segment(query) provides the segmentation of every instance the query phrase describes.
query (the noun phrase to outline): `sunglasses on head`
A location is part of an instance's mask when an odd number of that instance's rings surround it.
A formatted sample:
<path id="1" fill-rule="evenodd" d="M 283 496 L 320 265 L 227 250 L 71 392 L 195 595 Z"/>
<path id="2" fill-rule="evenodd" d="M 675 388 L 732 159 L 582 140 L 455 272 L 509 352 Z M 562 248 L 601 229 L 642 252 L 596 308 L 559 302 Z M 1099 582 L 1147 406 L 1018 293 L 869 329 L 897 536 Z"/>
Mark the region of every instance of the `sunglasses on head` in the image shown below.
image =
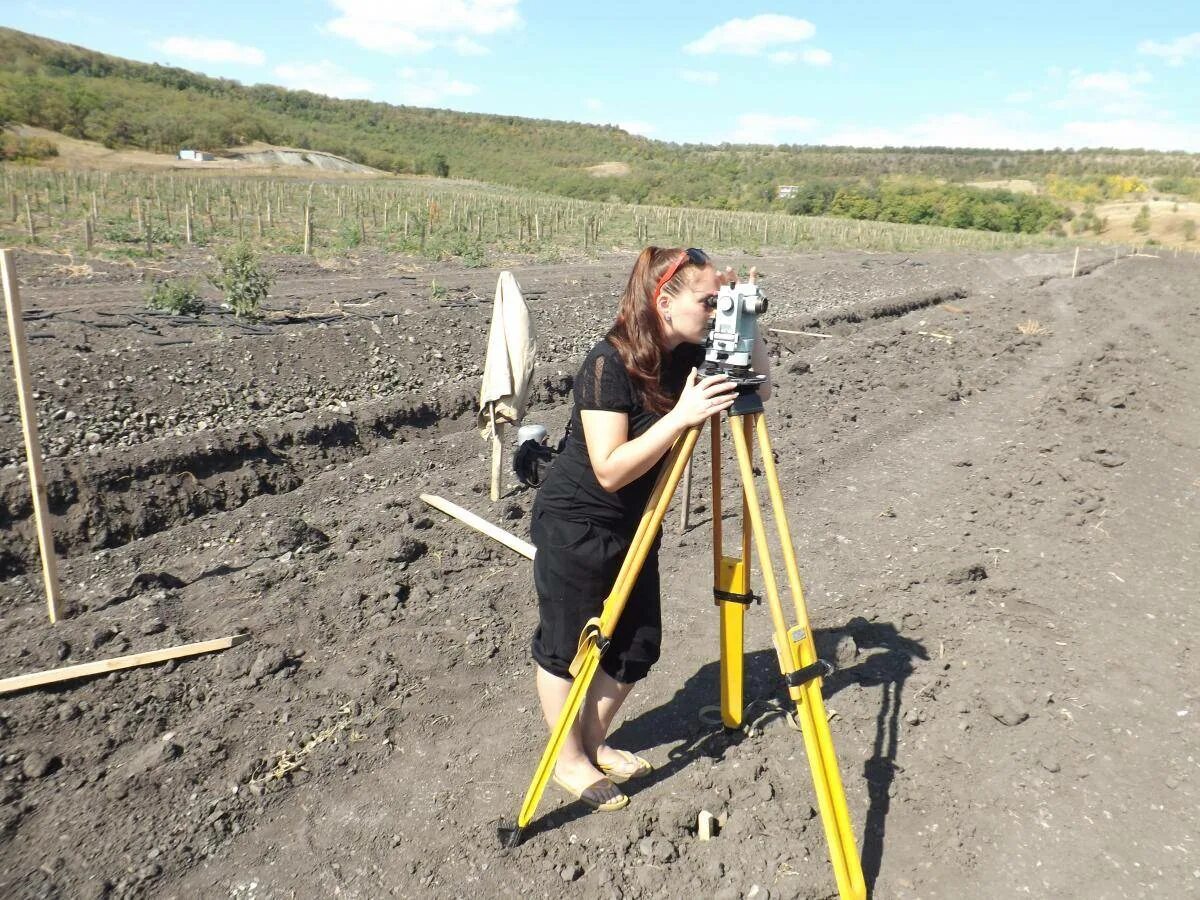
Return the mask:
<path id="1" fill-rule="evenodd" d="M 662 289 L 677 273 L 687 261 L 701 267 L 709 265 L 709 260 L 704 251 L 696 248 L 688 248 L 682 252 L 672 265 L 668 267 L 662 278 L 658 282 L 653 293 L 652 300 L 657 300 Z"/>

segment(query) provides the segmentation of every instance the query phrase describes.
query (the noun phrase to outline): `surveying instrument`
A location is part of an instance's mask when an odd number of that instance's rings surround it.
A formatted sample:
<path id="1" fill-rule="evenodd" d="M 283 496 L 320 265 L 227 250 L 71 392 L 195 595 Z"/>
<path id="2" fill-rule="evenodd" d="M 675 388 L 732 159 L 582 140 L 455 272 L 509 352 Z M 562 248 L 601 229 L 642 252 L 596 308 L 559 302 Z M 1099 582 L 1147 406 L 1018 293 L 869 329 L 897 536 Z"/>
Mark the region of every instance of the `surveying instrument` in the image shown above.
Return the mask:
<path id="1" fill-rule="evenodd" d="M 822 678 L 833 673 L 835 667 L 817 656 L 761 400 L 757 390 L 766 378 L 751 371 L 750 356 L 757 337 L 757 316 L 766 310 L 768 301 L 754 282 L 723 286 L 715 301 L 715 314 L 707 341 L 703 374 L 725 373 L 737 384 L 737 396 L 726 415 L 743 487 L 740 556 L 724 555 L 721 495 L 721 414 L 709 418 L 711 442 L 714 599 L 720 614 L 720 702 L 722 721 L 729 729 L 743 726 L 744 619 L 746 610 L 755 598 L 750 589 L 750 554 L 752 533 L 773 625 L 773 639 L 781 671 L 803 736 L 840 900 L 865 900 L 866 888 L 822 697 Z M 605 652 L 703 428 L 703 422 L 685 430 L 669 451 L 614 585 L 604 603 L 600 616 L 587 621 L 571 669 L 573 684 L 524 799 L 515 828 L 499 830 L 506 847 L 517 847 L 539 804 L 566 737 L 577 718 L 601 658 Z M 794 610 L 795 624 L 789 625 L 783 610 L 755 479 L 752 454 L 756 437 Z"/>

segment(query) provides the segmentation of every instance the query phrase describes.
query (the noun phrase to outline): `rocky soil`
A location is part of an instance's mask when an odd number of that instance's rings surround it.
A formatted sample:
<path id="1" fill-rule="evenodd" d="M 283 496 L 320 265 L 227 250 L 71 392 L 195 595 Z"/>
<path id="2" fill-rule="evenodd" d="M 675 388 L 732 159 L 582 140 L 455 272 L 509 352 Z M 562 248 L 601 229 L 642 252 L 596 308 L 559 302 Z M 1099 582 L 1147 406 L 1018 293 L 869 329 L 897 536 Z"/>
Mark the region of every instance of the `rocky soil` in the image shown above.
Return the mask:
<path id="1" fill-rule="evenodd" d="M 632 696 L 613 742 L 640 751 L 657 765 L 620 814 L 590 814 L 550 788 L 527 842 L 503 853 L 495 828 L 514 817 L 544 743 L 527 645 L 535 617 L 528 561 L 422 505 L 419 492 L 441 493 L 526 538 L 532 493 L 511 481 L 498 505 L 487 502 L 487 456 L 473 417 L 496 270 L 428 267 L 371 255 L 324 265 L 288 257 L 266 261 L 279 276 L 262 323 L 237 322 L 215 304 L 198 320 L 147 313 L 141 299 L 147 279 L 208 270 L 202 256 L 175 257 L 154 270 L 18 256 L 68 618 L 46 624 L 8 353 L 0 372 L 0 677 L 246 631 L 251 640 L 228 652 L 0 698 L 0 895 L 18 897 L 550 896 L 822 898 L 836 896 L 800 736 L 789 727 L 764 608 L 747 617 L 747 728 L 729 733 L 711 721 L 717 694 L 716 616 L 711 601 L 708 441 L 697 451 L 691 529 L 682 534 L 672 511 L 662 550 L 667 640 L 663 662 Z M 1066 254 L 842 254 L 729 260 L 765 272 L 777 388 L 768 415 L 818 643 L 839 668 L 825 683 L 827 705 L 867 880 L 877 897 L 1049 896 L 1190 897 L 1200 889 L 1197 837 L 1197 503 L 1200 498 L 1200 313 L 1195 260 L 1086 256 L 1075 280 Z M 562 430 L 574 366 L 609 323 L 632 258 L 543 266 L 513 262 L 538 325 L 540 350 L 531 420 Z M 712 841 L 697 840 L 701 809 L 723 823 Z M 733 468 L 726 459 L 726 512 L 735 510 Z"/>

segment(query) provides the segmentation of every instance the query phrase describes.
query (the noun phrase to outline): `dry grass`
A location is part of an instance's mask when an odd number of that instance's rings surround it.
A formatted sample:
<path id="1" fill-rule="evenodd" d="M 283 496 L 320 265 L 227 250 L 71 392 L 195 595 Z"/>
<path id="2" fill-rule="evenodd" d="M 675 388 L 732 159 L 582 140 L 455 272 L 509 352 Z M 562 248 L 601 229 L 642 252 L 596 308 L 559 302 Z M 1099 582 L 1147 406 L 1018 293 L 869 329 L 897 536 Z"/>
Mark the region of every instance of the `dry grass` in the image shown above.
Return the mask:
<path id="1" fill-rule="evenodd" d="M 1039 336 L 1044 336 L 1052 333 L 1047 329 L 1038 321 L 1034 319 L 1028 319 L 1018 324 L 1017 329 L 1022 335 Z"/>
<path id="2" fill-rule="evenodd" d="M 1007 190 L 1014 193 L 1033 194 L 1042 193 L 1040 188 L 1034 181 L 1023 179 L 1011 179 L 1009 180 L 1001 180 L 969 182 L 966 186 L 982 189 L 992 189 Z"/>
<path id="3" fill-rule="evenodd" d="M 263 774 L 252 779 L 250 783 L 262 783 L 281 779 L 296 770 L 302 768 L 308 756 L 320 745 L 331 740 L 336 743 L 340 734 L 350 729 L 355 717 L 349 705 L 339 708 L 339 718 L 322 730 L 314 733 L 295 750 L 286 750 L 279 753 L 273 766 Z M 351 731 L 350 741 L 362 740 L 358 732 Z"/>
<path id="4" fill-rule="evenodd" d="M 1184 222 L 1189 219 L 1195 221 L 1200 229 L 1200 202 L 1161 200 L 1123 200 L 1098 205 L 1095 210 L 1097 216 L 1108 221 L 1108 227 L 1099 237 L 1105 241 L 1142 245 L 1149 239 L 1153 239 L 1164 245 L 1189 250 L 1200 250 L 1200 237 L 1187 242 L 1183 235 Z M 1150 207 L 1150 230 L 1144 234 L 1134 231 L 1131 225 L 1144 204 Z"/>
<path id="5" fill-rule="evenodd" d="M 592 177 L 619 177 L 629 175 L 631 171 L 630 165 L 623 162 L 606 162 L 588 167 L 585 169 Z"/>

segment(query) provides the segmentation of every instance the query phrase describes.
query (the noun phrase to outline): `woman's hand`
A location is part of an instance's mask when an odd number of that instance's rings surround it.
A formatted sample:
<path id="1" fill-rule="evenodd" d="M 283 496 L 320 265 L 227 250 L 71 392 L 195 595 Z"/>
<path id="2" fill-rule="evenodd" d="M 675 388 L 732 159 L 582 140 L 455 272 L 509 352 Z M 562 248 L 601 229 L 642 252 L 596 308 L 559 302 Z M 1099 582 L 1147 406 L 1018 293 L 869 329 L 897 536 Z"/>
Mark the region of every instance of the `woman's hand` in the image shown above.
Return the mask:
<path id="1" fill-rule="evenodd" d="M 731 381 L 727 375 L 718 373 L 699 379 L 697 371 L 694 367 L 689 374 L 681 395 L 671 414 L 683 428 L 687 428 L 702 423 L 711 416 L 724 411 L 731 407 L 736 397 L 736 384 Z"/>

